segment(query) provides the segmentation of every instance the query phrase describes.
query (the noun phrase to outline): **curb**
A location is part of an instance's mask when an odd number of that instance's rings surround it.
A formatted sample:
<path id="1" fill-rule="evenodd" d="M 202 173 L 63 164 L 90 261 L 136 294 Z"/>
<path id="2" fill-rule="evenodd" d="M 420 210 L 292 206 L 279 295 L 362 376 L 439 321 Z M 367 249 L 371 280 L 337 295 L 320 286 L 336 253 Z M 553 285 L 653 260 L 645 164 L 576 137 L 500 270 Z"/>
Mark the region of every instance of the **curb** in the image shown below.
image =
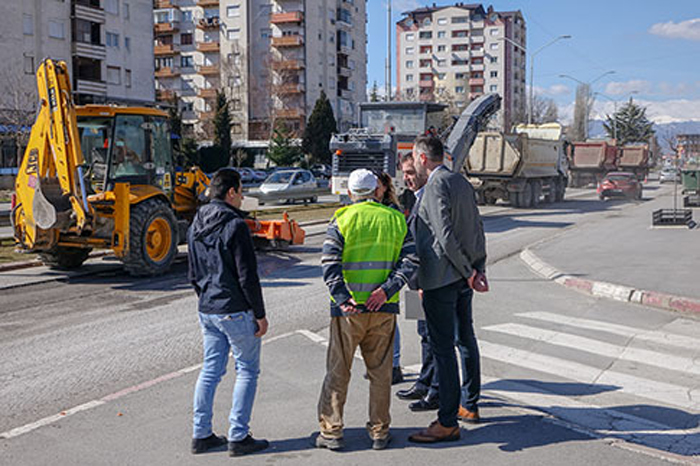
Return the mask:
<path id="1" fill-rule="evenodd" d="M 594 296 L 625 302 L 635 303 L 666 310 L 689 313 L 700 313 L 700 299 L 672 295 L 654 291 L 642 290 L 627 286 L 605 282 L 579 278 L 562 272 L 543 261 L 529 249 L 525 249 L 520 254 L 520 259 L 528 265 L 533 271 L 547 279 L 574 290 Z"/>

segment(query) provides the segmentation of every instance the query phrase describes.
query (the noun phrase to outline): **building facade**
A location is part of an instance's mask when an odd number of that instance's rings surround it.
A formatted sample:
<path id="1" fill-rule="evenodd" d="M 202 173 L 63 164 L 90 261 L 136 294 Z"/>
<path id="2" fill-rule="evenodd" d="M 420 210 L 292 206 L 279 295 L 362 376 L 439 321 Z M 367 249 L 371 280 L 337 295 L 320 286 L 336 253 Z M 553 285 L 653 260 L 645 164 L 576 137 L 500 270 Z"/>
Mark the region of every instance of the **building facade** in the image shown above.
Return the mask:
<path id="1" fill-rule="evenodd" d="M 354 123 L 357 103 L 365 100 L 366 75 L 366 0 L 192 0 L 155 0 L 155 48 L 157 97 L 164 101 L 178 97 L 185 127 L 205 135 L 213 117 L 217 89 L 224 91 L 230 102 L 233 138 L 240 140 L 269 140 L 271 126 L 282 122 L 297 134 L 301 132 L 322 90 L 329 97 L 340 130 L 348 128 Z"/>
<path id="2" fill-rule="evenodd" d="M 524 18 L 520 12 L 497 12 L 491 7 L 485 9 L 481 4 L 457 4 L 450 6 L 436 6 L 421 8 L 404 13 L 404 17 L 396 25 L 397 99 L 436 101 L 454 104 L 457 109 L 462 109 L 471 101 L 486 93 L 498 93 L 502 98 L 501 110 L 495 117 L 498 127 L 508 131 L 514 123 L 525 122 L 526 96 L 526 28 Z"/>

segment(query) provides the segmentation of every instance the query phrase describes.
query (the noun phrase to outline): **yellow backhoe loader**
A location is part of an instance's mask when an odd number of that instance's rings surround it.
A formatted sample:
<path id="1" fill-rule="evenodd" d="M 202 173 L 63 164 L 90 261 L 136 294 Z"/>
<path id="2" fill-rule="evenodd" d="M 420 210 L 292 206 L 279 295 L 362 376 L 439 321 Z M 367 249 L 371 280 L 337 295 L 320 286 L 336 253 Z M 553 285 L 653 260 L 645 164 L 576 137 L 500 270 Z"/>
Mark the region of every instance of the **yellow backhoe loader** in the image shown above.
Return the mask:
<path id="1" fill-rule="evenodd" d="M 12 215 L 16 243 L 21 250 L 38 253 L 45 265 L 65 269 L 80 267 L 93 248 L 112 249 L 130 274 L 137 276 L 157 275 L 168 270 L 176 256 L 178 242 L 184 241 L 186 230 L 194 215 L 200 197 L 208 185 L 209 179 L 200 169 L 176 171 L 173 159 L 170 131 L 166 113 L 154 108 L 101 105 L 74 106 L 66 63 L 45 59 L 36 72 L 40 107 L 16 181 Z M 278 244 L 303 244 L 304 231 L 285 217 L 284 221 L 262 222 L 249 221 L 249 225 L 256 237 Z M 282 232 L 270 237 L 270 230 Z"/>

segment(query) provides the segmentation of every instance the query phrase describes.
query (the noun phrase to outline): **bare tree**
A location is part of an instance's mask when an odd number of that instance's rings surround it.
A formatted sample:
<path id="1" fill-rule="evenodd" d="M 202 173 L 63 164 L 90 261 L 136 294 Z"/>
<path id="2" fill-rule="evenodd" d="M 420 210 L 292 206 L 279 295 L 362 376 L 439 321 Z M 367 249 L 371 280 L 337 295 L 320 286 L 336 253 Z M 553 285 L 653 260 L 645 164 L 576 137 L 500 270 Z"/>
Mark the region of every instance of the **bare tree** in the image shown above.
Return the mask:
<path id="1" fill-rule="evenodd" d="M 28 75 L 24 74 L 21 69 L 7 67 L 0 74 L 0 82 L 2 82 L 2 92 L 0 92 L 0 123 L 7 125 L 8 135 L 13 141 L 15 145 L 15 166 L 19 166 L 23 155 L 23 151 L 28 142 L 32 126 L 34 122 L 38 97 L 36 88 L 34 84 L 34 79 L 27 79 Z"/>
<path id="2" fill-rule="evenodd" d="M 575 104 L 573 125 L 570 129 L 569 137 L 574 141 L 584 141 L 588 136 L 588 123 L 590 115 L 590 111 L 594 101 L 589 84 L 578 84 L 576 92 L 576 99 Z"/>
<path id="3" fill-rule="evenodd" d="M 540 124 L 556 122 L 558 119 L 558 108 L 553 99 L 540 96 L 542 95 L 535 94 L 533 103 L 532 116 L 532 122 L 535 124 Z"/>

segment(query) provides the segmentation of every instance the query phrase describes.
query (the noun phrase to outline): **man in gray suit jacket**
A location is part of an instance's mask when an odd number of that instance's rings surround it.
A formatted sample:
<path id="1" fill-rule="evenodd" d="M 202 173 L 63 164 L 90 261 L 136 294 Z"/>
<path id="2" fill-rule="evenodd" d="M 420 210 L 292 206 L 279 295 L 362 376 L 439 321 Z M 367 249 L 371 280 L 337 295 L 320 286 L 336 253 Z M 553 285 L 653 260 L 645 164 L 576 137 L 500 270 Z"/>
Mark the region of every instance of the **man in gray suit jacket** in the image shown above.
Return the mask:
<path id="1" fill-rule="evenodd" d="M 419 207 L 415 227 L 415 239 L 419 258 L 418 285 L 423 291 L 423 306 L 436 362 L 439 385 L 439 402 L 438 419 L 426 429 L 409 437 L 411 441 L 425 443 L 456 440 L 460 438 L 458 417 L 473 422 L 478 421 L 478 402 L 480 391 L 480 371 L 479 352 L 472 324 L 472 302 L 474 279 L 483 277 L 485 269 L 486 251 L 482 221 L 477 208 L 473 187 L 461 174 L 452 172 L 443 165 L 444 149 L 438 138 L 422 136 L 416 139 L 413 151 L 416 171 L 428 176 L 428 182 L 418 196 Z M 459 373 L 454 348 L 455 342 L 459 349 L 465 370 L 460 388 Z"/>

